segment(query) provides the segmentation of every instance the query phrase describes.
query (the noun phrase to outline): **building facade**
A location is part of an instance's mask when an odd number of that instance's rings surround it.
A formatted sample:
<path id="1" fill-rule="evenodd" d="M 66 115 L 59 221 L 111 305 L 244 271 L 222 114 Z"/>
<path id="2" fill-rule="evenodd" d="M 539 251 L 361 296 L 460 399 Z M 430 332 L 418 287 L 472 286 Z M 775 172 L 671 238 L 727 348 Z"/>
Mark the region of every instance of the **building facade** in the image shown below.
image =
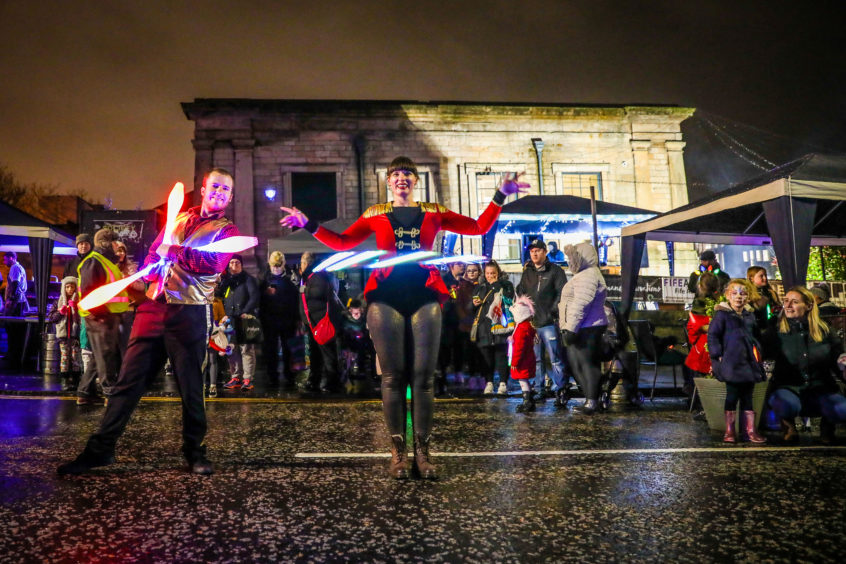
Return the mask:
<path id="1" fill-rule="evenodd" d="M 236 175 L 232 217 L 243 233 L 256 234 L 262 242 L 255 254 L 263 259 L 276 240 L 285 235 L 279 228 L 280 206 L 295 205 L 319 221 L 355 219 L 367 206 L 391 200 L 386 185 L 386 167 L 396 155 L 410 156 L 420 167 L 417 200 L 441 203 L 454 211 L 476 217 L 487 204 L 503 173 L 524 170 L 535 194 L 567 194 L 588 197 L 592 185 L 598 199 L 660 212 L 688 203 L 680 123 L 695 111 L 691 108 L 659 106 L 592 106 L 418 102 L 198 99 L 182 105 L 186 116 L 195 123 L 195 199 L 205 173 L 216 165 L 229 169 Z M 662 245 L 654 247 L 657 261 L 650 256 L 650 270 L 660 269 Z M 677 270 L 683 267 L 677 250 Z M 497 248 L 498 253 L 508 252 L 507 247 Z"/>

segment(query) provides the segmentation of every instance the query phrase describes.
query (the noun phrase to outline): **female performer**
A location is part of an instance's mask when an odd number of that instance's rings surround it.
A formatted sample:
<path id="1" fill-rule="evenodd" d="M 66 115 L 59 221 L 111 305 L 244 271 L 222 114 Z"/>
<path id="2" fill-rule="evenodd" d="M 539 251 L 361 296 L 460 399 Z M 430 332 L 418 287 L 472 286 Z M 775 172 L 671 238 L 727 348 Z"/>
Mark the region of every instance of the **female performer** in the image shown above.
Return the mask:
<path id="1" fill-rule="evenodd" d="M 429 444 L 432 425 L 434 369 L 437 361 L 441 327 L 441 305 L 449 296 L 437 268 L 408 263 L 389 268 L 375 269 L 365 286 L 364 295 L 368 302 L 367 323 L 376 351 L 382 373 L 383 412 L 391 439 L 392 458 L 389 473 L 396 479 L 408 478 L 406 446 L 406 387 L 410 382 L 412 390 L 412 420 L 414 443 L 414 471 L 424 479 L 437 479 L 436 471 L 429 459 Z M 419 177 L 415 163 L 408 157 L 396 157 L 389 166 L 387 184 L 393 195 L 393 202 L 371 206 L 342 235 L 320 227 L 295 208 L 280 208 L 289 214 L 279 222 L 283 227 L 303 227 L 328 246 L 339 251 L 353 248 L 375 232 L 378 248 L 399 255 L 421 250 L 431 250 L 436 235 L 442 229 L 465 235 L 480 235 L 486 233 L 496 220 L 506 196 L 527 190 L 529 185 L 518 181 L 518 174 L 506 174 L 491 203 L 477 220 L 457 214 L 438 204 L 414 202 L 414 189 Z"/>

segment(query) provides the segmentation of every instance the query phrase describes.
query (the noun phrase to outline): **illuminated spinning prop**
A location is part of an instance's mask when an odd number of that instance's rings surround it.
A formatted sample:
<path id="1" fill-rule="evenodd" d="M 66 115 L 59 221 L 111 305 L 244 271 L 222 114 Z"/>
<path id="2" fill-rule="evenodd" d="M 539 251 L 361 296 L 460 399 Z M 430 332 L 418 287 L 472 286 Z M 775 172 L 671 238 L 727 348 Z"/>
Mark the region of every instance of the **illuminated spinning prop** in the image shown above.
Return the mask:
<path id="1" fill-rule="evenodd" d="M 156 297 L 163 291 L 166 280 L 165 274 L 171 262 L 162 257 L 158 262 L 150 264 L 133 275 L 102 286 L 90 292 L 79 303 L 80 308 L 89 310 L 105 303 L 139 279 L 158 270 L 158 278 L 155 295 Z M 258 242 L 257 238 L 248 236 L 234 236 L 197 247 L 188 247 L 198 251 L 214 253 L 234 253 L 243 251 L 256 246 Z M 175 228 L 176 217 L 183 204 L 184 198 L 184 185 L 178 181 L 174 186 L 168 198 L 165 230 L 163 235 L 162 244 L 169 245 L 174 245 L 173 233 Z"/>
<path id="2" fill-rule="evenodd" d="M 413 253 L 392 257 L 374 262 L 369 262 L 388 253 L 386 251 L 376 250 L 362 252 L 346 251 L 331 255 L 316 266 L 312 271 L 316 272 L 325 271 L 332 272 L 358 266 L 371 269 L 390 267 L 395 265 L 416 262 L 426 266 L 436 266 L 454 263 L 475 263 L 488 261 L 488 256 L 471 254 L 465 255 L 452 255 L 437 257 L 438 253 L 431 251 L 418 251 Z"/>

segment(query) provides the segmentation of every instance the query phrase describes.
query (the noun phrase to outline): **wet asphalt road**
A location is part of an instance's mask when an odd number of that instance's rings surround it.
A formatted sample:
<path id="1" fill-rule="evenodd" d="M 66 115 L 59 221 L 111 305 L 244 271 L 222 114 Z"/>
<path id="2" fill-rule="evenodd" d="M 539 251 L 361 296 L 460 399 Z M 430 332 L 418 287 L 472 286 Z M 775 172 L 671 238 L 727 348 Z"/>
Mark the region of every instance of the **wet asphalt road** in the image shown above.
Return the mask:
<path id="1" fill-rule="evenodd" d="M 846 448 L 821 449 L 815 435 L 803 434 L 799 448 L 727 446 L 701 422 L 693 422 L 680 398 L 662 398 L 634 412 L 615 405 L 610 412 L 589 417 L 554 410 L 549 400 L 533 415 L 514 414 L 518 398 L 438 401 L 433 446 L 441 480 L 396 482 L 386 477 L 387 442 L 378 401 L 221 400 L 208 402 L 210 456 L 218 470 L 211 478 L 187 474 L 180 453 L 180 407 L 176 401 L 160 398 L 143 400 L 117 450 L 118 463 L 83 477 L 58 478 L 54 467 L 77 453 L 98 421 L 102 408 L 76 406 L 69 398 L 0 397 L 0 561 L 5 562 L 325 562 L 411 562 L 668 561 L 691 562 L 762 561 L 841 562 L 846 540 Z M 378 455 L 364 458 L 346 458 L 351 454 Z"/>

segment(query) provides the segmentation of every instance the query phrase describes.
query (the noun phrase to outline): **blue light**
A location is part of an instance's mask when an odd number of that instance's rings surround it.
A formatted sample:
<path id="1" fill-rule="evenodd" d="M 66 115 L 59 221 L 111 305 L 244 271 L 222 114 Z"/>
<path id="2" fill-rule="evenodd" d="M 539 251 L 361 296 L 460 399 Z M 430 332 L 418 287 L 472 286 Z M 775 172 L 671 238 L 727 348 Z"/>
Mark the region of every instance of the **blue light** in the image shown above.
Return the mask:
<path id="1" fill-rule="evenodd" d="M 270 187 L 265 188 L 264 193 L 265 196 L 268 201 L 272 201 L 276 199 L 277 192 L 276 188 L 272 186 L 268 186 Z"/>

